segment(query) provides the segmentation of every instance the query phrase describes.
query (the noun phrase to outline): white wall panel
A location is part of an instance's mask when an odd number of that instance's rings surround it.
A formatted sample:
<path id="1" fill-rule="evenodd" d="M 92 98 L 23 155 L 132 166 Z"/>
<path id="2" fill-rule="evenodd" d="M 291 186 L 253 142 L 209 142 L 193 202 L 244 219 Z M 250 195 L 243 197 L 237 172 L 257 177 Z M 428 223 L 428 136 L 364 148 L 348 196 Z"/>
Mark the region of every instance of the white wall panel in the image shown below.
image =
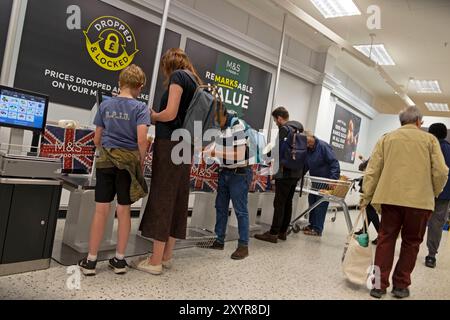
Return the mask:
<path id="1" fill-rule="evenodd" d="M 367 104 L 372 105 L 373 101 L 373 97 L 365 90 L 361 88 L 360 94 L 360 98 L 367 103 Z"/>
<path id="2" fill-rule="evenodd" d="M 178 0 L 179 2 L 194 8 L 196 0 Z"/>
<path id="3" fill-rule="evenodd" d="M 378 140 L 385 134 L 395 130 L 399 128 L 400 124 L 398 115 L 379 114 L 370 124 L 370 135 L 367 141 L 367 157 L 370 155 Z M 423 127 L 428 127 L 434 123 L 444 123 L 450 129 L 450 118 L 444 117 L 433 117 L 427 116 L 423 118 L 424 123 Z"/>
<path id="4" fill-rule="evenodd" d="M 242 33 L 247 33 L 247 28 L 249 17 L 249 15 L 243 11 L 225 1 L 219 0 L 196 0 L 194 8 L 198 11 L 205 14 L 207 16 L 228 25 Z"/>
<path id="5" fill-rule="evenodd" d="M 342 85 L 345 86 L 346 86 L 347 82 L 347 75 L 340 69 L 336 67 L 335 69 L 334 76 L 339 80 L 340 80 Z"/>
<path id="6" fill-rule="evenodd" d="M 291 120 L 296 120 L 301 122 L 305 127 L 307 120 L 312 95 L 313 85 L 306 81 L 284 72 L 281 74 L 280 81 L 279 90 L 277 98 L 277 105 L 286 107 L 290 113 Z"/>
<path id="7" fill-rule="evenodd" d="M 378 140 L 385 134 L 396 129 L 396 128 L 400 127 L 400 123 L 397 115 L 392 115 L 380 114 L 371 121 L 370 126 L 370 135 L 367 140 L 366 145 L 366 153 L 365 155 L 367 159 L 371 154 Z"/>
<path id="8" fill-rule="evenodd" d="M 314 51 L 311 52 L 310 67 L 312 68 L 319 71 L 324 71 L 326 53 L 321 53 Z"/>
<path id="9" fill-rule="evenodd" d="M 311 66 L 311 57 L 313 50 L 312 50 L 299 42 L 291 38 L 290 39 L 287 55 L 301 62 L 306 65 Z"/>
<path id="10" fill-rule="evenodd" d="M 348 78 L 347 81 L 347 86 L 346 86 L 348 90 L 349 90 L 353 93 L 358 97 L 360 97 L 361 87 L 354 81 L 350 78 Z"/>
<path id="11" fill-rule="evenodd" d="M 264 44 L 278 51 L 280 46 L 281 38 L 281 33 L 277 30 L 268 25 L 262 21 L 254 17 L 250 16 L 249 19 L 248 30 L 247 35 Z"/>

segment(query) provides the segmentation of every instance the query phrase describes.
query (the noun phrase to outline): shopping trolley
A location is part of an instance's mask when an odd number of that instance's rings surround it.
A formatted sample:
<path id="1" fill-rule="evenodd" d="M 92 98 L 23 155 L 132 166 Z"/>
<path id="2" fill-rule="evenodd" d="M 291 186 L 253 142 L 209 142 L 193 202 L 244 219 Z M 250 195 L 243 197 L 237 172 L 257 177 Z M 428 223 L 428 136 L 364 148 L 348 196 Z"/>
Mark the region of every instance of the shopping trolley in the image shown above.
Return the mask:
<path id="1" fill-rule="evenodd" d="M 353 230 L 352 223 L 347 204 L 345 202 L 345 197 L 354 184 L 354 180 L 350 180 L 346 177 L 342 177 L 338 180 L 323 178 L 319 177 L 305 176 L 304 181 L 303 191 L 310 194 L 321 196 L 321 199 L 316 202 L 307 209 L 291 222 L 288 231 L 289 235 L 291 232 L 298 233 L 302 230 L 299 220 L 308 214 L 322 203 L 325 202 L 334 203 L 342 207 L 349 232 Z"/>

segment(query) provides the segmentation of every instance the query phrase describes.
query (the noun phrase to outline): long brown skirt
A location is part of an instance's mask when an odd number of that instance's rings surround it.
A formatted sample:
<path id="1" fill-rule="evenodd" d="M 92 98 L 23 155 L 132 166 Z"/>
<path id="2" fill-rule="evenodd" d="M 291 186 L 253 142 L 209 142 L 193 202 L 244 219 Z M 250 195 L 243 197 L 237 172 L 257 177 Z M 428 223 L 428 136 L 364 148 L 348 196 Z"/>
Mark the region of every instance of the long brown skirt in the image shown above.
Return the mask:
<path id="1" fill-rule="evenodd" d="M 155 139 L 152 167 L 152 175 L 149 198 L 145 210 L 140 227 L 143 236 L 152 239 L 163 242 L 167 242 L 170 236 L 177 239 L 186 239 L 186 234 L 188 211 L 188 205 L 190 186 L 190 177 L 191 165 L 187 164 L 175 165 L 172 161 L 171 157 L 172 149 L 179 143 L 164 139 Z"/>

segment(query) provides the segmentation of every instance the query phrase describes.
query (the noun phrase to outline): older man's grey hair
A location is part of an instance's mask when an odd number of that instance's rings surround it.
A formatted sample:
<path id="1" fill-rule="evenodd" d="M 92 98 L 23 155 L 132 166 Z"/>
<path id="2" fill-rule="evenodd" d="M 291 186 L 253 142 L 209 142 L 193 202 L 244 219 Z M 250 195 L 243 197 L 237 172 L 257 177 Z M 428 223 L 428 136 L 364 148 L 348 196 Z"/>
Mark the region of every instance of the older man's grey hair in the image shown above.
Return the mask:
<path id="1" fill-rule="evenodd" d="M 423 117 L 423 115 L 420 110 L 416 107 L 415 106 L 411 106 L 404 109 L 400 112 L 399 117 L 402 126 L 409 124 L 414 124 L 418 122 L 416 121 L 422 121 Z"/>
<path id="2" fill-rule="evenodd" d="M 313 131 L 312 131 L 308 129 L 304 131 L 304 135 L 306 135 L 308 137 L 314 137 L 314 135 Z"/>

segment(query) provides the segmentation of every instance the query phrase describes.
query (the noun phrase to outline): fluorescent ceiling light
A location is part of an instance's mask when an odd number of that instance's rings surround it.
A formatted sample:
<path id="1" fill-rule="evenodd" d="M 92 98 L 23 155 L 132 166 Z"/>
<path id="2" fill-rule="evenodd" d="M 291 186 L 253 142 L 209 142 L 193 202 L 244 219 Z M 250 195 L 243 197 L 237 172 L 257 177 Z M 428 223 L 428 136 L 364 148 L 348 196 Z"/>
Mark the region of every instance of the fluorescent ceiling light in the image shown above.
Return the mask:
<path id="1" fill-rule="evenodd" d="M 377 44 L 373 45 L 358 45 L 353 47 L 365 55 L 370 58 L 379 65 L 386 65 L 391 66 L 395 65 L 395 63 L 383 44 Z"/>
<path id="2" fill-rule="evenodd" d="M 412 79 L 414 80 L 410 80 L 411 84 L 415 87 L 417 92 L 420 93 L 442 93 L 441 88 L 440 90 L 439 82 L 435 80 L 416 80 Z"/>
<path id="3" fill-rule="evenodd" d="M 426 104 L 425 102 L 426 107 L 431 111 L 442 112 L 450 112 L 448 104 L 442 103 L 433 103 L 427 102 Z"/>
<path id="4" fill-rule="evenodd" d="M 416 106 L 416 104 L 410 97 L 405 94 L 403 98 L 409 107 L 410 106 Z"/>
<path id="5" fill-rule="evenodd" d="M 333 18 L 346 16 L 361 15 L 361 13 L 353 1 L 354 0 L 310 0 L 314 5 L 321 13 L 325 18 Z"/>

